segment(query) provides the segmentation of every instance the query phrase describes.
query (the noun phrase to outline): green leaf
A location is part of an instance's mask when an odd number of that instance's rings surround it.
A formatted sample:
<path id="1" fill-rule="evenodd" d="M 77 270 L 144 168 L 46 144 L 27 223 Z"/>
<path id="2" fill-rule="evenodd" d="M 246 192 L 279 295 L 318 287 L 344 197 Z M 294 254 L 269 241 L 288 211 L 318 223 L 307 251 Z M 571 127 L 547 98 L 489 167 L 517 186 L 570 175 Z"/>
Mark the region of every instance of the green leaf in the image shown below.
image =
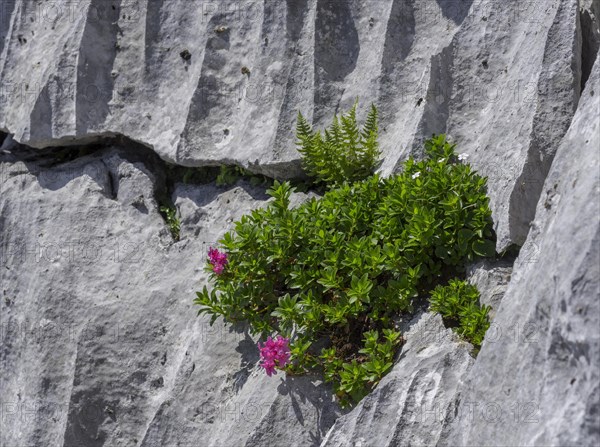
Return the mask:
<path id="1" fill-rule="evenodd" d="M 479 256 L 486 257 L 491 257 L 495 256 L 495 245 L 492 241 L 486 240 L 477 240 L 472 243 L 472 248 L 475 254 Z"/>
<path id="2" fill-rule="evenodd" d="M 330 127 L 322 132 L 315 132 L 301 113 L 298 114 L 296 132 L 298 150 L 302 156 L 302 164 L 307 173 L 319 183 L 325 183 L 331 188 L 339 187 L 345 182 L 353 182 L 365 179 L 373 174 L 378 162 L 380 154 L 377 138 L 378 130 L 378 113 L 376 107 L 372 105 L 362 130 L 358 127 L 356 115 L 358 100 L 349 111 L 339 117 L 335 116 Z"/>

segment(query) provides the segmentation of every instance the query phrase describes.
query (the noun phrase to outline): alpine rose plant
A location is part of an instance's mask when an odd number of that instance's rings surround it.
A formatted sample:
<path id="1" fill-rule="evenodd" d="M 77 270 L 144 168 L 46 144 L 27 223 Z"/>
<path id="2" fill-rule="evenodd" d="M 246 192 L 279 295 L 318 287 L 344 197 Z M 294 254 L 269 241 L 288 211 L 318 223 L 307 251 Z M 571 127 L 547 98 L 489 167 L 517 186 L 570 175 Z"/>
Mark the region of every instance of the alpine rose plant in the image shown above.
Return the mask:
<path id="1" fill-rule="evenodd" d="M 270 376 L 276 374 L 275 367 L 282 368 L 289 362 L 290 358 L 289 339 L 282 337 L 280 334 L 275 340 L 270 337 L 268 337 L 266 342 L 261 347 L 261 343 L 258 343 L 258 347 L 260 351 L 261 360 L 261 364 L 260 366 L 264 368 L 267 375 Z"/>
<path id="2" fill-rule="evenodd" d="M 227 252 L 221 252 L 217 249 L 210 247 L 208 252 L 208 256 L 209 262 L 212 266 L 215 274 L 220 275 L 223 271 L 225 266 L 228 262 L 227 257 Z"/>

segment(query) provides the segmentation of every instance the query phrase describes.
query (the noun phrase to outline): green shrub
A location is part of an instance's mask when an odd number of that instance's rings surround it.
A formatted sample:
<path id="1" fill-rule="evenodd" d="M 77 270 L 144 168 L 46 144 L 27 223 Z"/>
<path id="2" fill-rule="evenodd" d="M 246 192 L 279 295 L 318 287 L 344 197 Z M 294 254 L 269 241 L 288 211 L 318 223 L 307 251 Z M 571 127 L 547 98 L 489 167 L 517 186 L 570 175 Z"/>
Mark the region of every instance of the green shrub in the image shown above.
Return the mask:
<path id="1" fill-rule="evenodd" d="M 477 348 L 481 346 L 485 333 L 490 325 L 488 314 L 490 309 L 489 306 L 480 306 L 479 301 L 479 293 L 476 287 L 467 283 L 467 282 L 455 279 L 450 281 L 448 285 L 444 286 L 440 285 L 433 290 L 430 299 L 430 310 L 440 313 L 448 325 L 453 327 L 455 331 L 462 335 L 468 340 Z"/>
<path id="2" fill-rule="evenodd" d="M 180 222 L 177 216 L 177 211 L 175 207 L 161 206 L 160 210 L 170 230 L 172 236 L 175 241 L 180 241 Z"/>
<path id="3" fill-rule="evenodd" d="M 236 166 L 221 165 L 218 175 L 215 182 L 217 186 L 230 186 L 235 184 L 239 180 L 243 178 L 248 180 L 253 186 L 264 185 L 268 184 L 269 180 L 267 177 L 253 173 L 243 168 Z"/>
<path id="4" fill-rule="evenodd" d="M 303 115 L 299 112 L 297 122 L 297 135 L 299 151 L 303 156 L 303 164 L 305 171 L 317 181 L 333 186 L 339 185 L 345 181 L 353 182 L 365 179 L 373 174 L 376 168 L 380 154 L 377 138 L 378 134 L 378 126 L 377 122 L 378 114 L 376 107 L 372 105 L 362 131 L 358 128 L 356 117 L 357 102 L 347 114 L 334 118 L 332 125 L 322 133 L 313 130 Z"/>
<path id="5" fill-rule="evenodd" d="M 491 213 L 488 204 L 485 179 L 474 173 L 468 165 L 458 163 L 453 147 L 442 135 L 427 142 L 425 161 L 411 159 L 405 162 L 403 172 L 386 179 L 376 175 L 354 183 L 343 182 L 320 198 L 314 198 L 293 209 L 289 207 L 292 188 L 289 183 L 276 182 L 268 192 L 273 198 L 268 207 L 242 217 L 220 242 L 227 255 L 227 266 L 216 275 L 211 264 L 207 264 L 207 271 L 211 272 L 214 288 L 197 293 L 196 303 L 201 306 L 199 313 L 210 314 L 212 323 L 220 315 L 230 322 L 249 321 L 252 333 L 264 335 L 278 333 L 291 338 L 292 360 L 286 371 L 297 374 L 315 368 L 323 370 L 326 380 L 331 381 L 343 403 L 358 400 L 374 387 L 392 366 L 394 356 L 402 340 L 394 321 L 398 315 L 411 312 L 416 298 L 425 296 L 438 284 L 464 271 L 465 264 L 476 257 L 493 254 Z"/>

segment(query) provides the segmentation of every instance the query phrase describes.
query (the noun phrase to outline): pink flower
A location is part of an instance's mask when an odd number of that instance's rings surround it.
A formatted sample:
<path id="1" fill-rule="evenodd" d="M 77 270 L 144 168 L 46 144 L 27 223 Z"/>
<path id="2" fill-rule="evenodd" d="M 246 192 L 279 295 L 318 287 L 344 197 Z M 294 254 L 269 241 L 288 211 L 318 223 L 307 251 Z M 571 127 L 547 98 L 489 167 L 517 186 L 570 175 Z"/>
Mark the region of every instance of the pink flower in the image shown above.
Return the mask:
<path id="1" fill-rule="evenodd" d="M 275 367 L 282 368 L 289 363 L 290 357 L 289 340 L 279 335 L 275 340 L 270 337 L 268 337 L 266 342 L 261 347 L 261 343 L 258 343 L 258 347 L 260 351 L 261 361 L 261 367 L 263 367 L 268 376 L 276 374 Z"/>
<path id="2" fill-rule="evenodd" d="M 209 262 L 213 267 L 213 271 L 218 275 L 222 273 L 225 267 L 228 263 L 227 256 L 227 252 L 221 252 L 217 249 L 210 247 L 208 251 L 208 258 Z"/>
<path id="3" fill-rule="evenodd" d="M 265 370 L 267 375 L 270 377 L 274 374 L 277 374 L 275 370 L 275 365 L 273 361 L 264 361 L 261 365 Z"/>

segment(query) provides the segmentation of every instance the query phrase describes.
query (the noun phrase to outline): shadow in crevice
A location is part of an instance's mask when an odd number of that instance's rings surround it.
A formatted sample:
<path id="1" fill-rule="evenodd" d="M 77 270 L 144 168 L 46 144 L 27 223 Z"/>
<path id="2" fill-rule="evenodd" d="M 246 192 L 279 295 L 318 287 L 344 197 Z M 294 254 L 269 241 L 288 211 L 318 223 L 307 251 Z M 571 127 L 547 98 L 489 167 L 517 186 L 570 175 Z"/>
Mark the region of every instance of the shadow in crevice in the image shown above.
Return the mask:
<path id="1" fill-rule="evenodd" d="M 280 155 L 286 151 L 291 141 L 291 135 L 295 134 L 295 123 L 288 118 L 298 113 L 298 105 L 303 103 L 303 96 L 306 91 L 307 79 L 300 79 L 293 75 L 311 66 L 304 58 L 302 50 L 306 44 L 301 38 L 303 29 L 308 26 L 310 7 L 307 0 L 286 0 L 286 37 L 289 47 L 295 50 L 287 72 L 285 82 L 281 84 L 283 88 L 275 135 L 273 141 L 274 158 L 279 159 Z"/>
<path id="2" fill-rule="evenodd" d="M 52 119 L 53 115 L 52 106 L 49 93 L 49 85 L 47 82 L 36 100 L 35 104 L 30 116 L 30 139 L 34 141 L 38 141 L 46 139 L 52 139 Z"/>
<path id="3" fill-rule="evenodd" d="M 473 4 L 473 0 L 436 0 L 442 12 L 443 16 L 453 21 L 455 24 L 460 25 L 465 19 L 468 15 L 472 4 Z"/>
<path id="4" fill-rule="evenodd" d="M 159 45 L 161 41 L 160 37 L 161 25 L 161 12 L 164 4 L 164 0 L 152 0 L 147 3 L 147 8 L 145 20 L 145 32 L 144 36 L 145 48 L 145 70 L 148 72 L 158 65 L 157 59 L 161 53 L 162 49 Z"/>
<path id="5" fill-rule="evenodd" d="M 228 191 L 238 188 L 240 188 L 254 200 L 259 201 L 267 201 L 270 197 L 266 192 L 266 187 L 256 186 L 252 186 L 247 180 L 241 179 L 231 186 L 218 186 L 212 183 L 201 185 L 192 184 L 188 185 L 182 184 L 177 184 L 173 185 L 177 197 L 184 198 L 191 200 L 197 208 L 201 208 L 216 201 L 219 196 Z"/>
<path id="6" fill-rule="evenodd" d="M 581 90 L 583 92 L 597 58 L 600 47 L 600 30 L 598 18 L 594 19 L 587 10 L 582 10 L 580 13 L 580 17 L 582 37 L 582 46 L 581 63 L 582 67 Z"/>
<path id="7" fill-rule="evenodd" d="M 453 90 L 453 78 L 452 73 L 453 61 L 454 39 L 448 46 L 444 47 L 440 53 L 436 54 L 431 57 L 431 63 L 430 78 L 425 98 L 423 104 L 423 113 L 418 125 L 409 153 L 417 158 L 423 158 L 425 155 L 424 149 L 425 141 L 433 135 L 445 134 L 447 131 L 447 124 L 450 113 L 450 102 Z M 394 172 L 397 172 L 403 163 L 399 160 L 394 168 Z"/>
<path id="8" fill-rule="evenodd" d="M 511 241 L 521 246 L 525 243 L 531 224 L 535 217 L 538 202 L 542 194 L 546 178 L 551 168 L 558 147 L 557 142 L 561 141 L 569 129 L 580 98 L 581 66 L 582 61 L 577 59 L 579 52 L 571 60 L 569 64 L 562 62 L 557 66 L 556 59 L 556 50 L 564 41 L 563 24 L 572 17 L 573 9 L 577 6 L 572 2 L 561 2 L 556 12 L 553 23 L 548 32 L 541 73 L 538 85 L 538 97 L 530 137 L 530 141 L 525 162 L 511 192 L 509 207 L 509 229 Z"/>
<path id="9" fill-rule="evenodd" d="M 63 188 L 72 181 L 83 176 L 87 176 L 96 183 L 107 197 L 113 199 L 117 187 L 114 183 L 118 178 L 111 178 L 117 174 L 105 163 L 112 153 L 134 164 L 141 164 L 155 180 L 155 190 L 159 192 L 165 189 L 165 180 L 166 164 L 151 149 L 124 136 L 117 136 L 99 139 L 92 143 L 75 146 L 52 147 L 45 149 L 33 149 L 27 146 L 15 143 L 9 148 L 0 153 L 0 160 L 10 164 L 3 172 L 3 180 L 7 180 L 12 177 L 27 174 L 35 176 L 40 186 L 45 189 L 55 191 Z"/>
<path id="10" fill-rule="evenodd" d="M 313 118 L 313 123 L 318 123 L 335 112 L 342 97 L 345 87 L 343 83 L 348 75 L 354 71 L 360 50 L 360 45 L 357 31 L 352 14 L 350 3 L 327 0 L 318 0 L 315 24 L 315 46 L 314 50 L 315 78 L 314 103 L 315 107 Z"/>
<path id="11" fill-rule="evenodd" d="M 381 67 L 382 72 L 379 90 L 379 101 L 385 103 L 393 100 L 398 94 L 398 86 L 405 81 L 401 79 L 404 67 L 404 63 L 413 47 L 416 34 L 416 28 L 414 0 L 394 0 L 390 12 L 385 32 L 385 37 Z"/>
<path id="12" fill-rule="evenodd" d="M 117 24 L 119 15 L 118 8 L 110 2 L 103 0 L 92 0 L 89 7 L 79 51 L 77 72 L 76 113 L 76 126 L 77 134 L 85 134 L 92 128 L 103 123 L 110 113 L 109 103 L 113 99 L 114 81 L 112 72 L 118 49 L 118 37 L 122 32 Z"/>
<path id="13" fill-rule="evenodd" d="M 96 389 L 85 392 L 76 392 L 71 395 L 71 399 L 69 406 L 67 422 L 64 434 L 64 447 L 77 447 L 84 445 L 91 447 L 104 447 L 107 436 L 107 432 L 103 425 L 108 424 L 107 419 L 110 418 L 114 424 L 116 420 L 114 410 L 109 409 L 118 407 L 118 401 L 106 401 L 101 398 L 102 394 L 102 389 Z"/>
<path id="14" fill-rule="evenodd" d="M 17 4 L 17 0 L 3 0 L 0 4 L 1 11 L 0 12 L 0 54 L 2 54 L 6 43 L 10 43 L 9 36 L 9 32 L 12 31 L 11 26 L 11 16 L 12 18 Z"/>
<path id="15" fill-rule="evenodd" d="M 259 352 L 256 344 L 249 334 L 247 325 L 244 330 L 244 334 L 245 338 L 239 342 L 236 351 L 241 354 L 240 368 L 233 376 L 234 382 L 233 387 L 235 392 L 239 392 L 243 387 L 247 381 L 250 375 L 252 370 L 259 361 Z"/>
<path id="16" fill-rule="evenodd" d="M 531 222 L 534 220 L 538 201 L 541 196 L 545 179 L 551 167 L 553 157 L 540 161 L 538 145 L 536 141 L 532 141 L 525 163 L 512 191 L 510 196 L 509 207 L 509 228 L 511 241 L 520 246 L 524 245 L 528 234 Z"/>
<path id="17" fill-rule="evenodd" d="M 111 425 L 124 415 L 119 412 L 120 399 L 114 391 L 118 384 L 114 374 L 109 374 L 111 362 L 107 361 L 116 354 L 111 343 L 112 335 L 101 326 L 96 326 L 95 337 L 84 337 L 85 331 L 78 337 L 75 355 L 73 362 L 72 385 L 69 398 L 63 445 L 67 447 L 76 447 L 84 445 L 91 447 L 100 447 L 105 445 Z"/>
<path id="18" fill-rule="evenodd" d="M 185 127 L 177 149 L 176 156 L 177 161 L 184 162 L 191 158 L 197 144 L 205 144 L 205 152 L 211 152 L 215 153 L 219 150 L 215 142 L 215 129 L 228 130 L 231 117 L 231 110 L 239 106 L 239 92 L 243 81 L 237 81 L 232 84 L 228 83 L 225 75 L 228 65 L 229 51 L 231 46 L 229 29 L 211 36 L 207 39 L 204 50 L 200 75 L 188 109 Z M 228 13 L 217 13 L 212 16 L 208 22 L 208 30 L 213 29 L 228 20 Z M 191 141 L 195 144 L 187 144 Z"/>
<path id="19" fill-rule="evenodd" d="M 384 54 L 382 60 L 383 65 L 386 72 L 390 71 L 395 63 L 403 62 L 409 54 L 412 48 L 416 34 L 416 28 L 414 0 L 394 0 L 387 25 L 384 47 Z"/>
<path id="20" fill-rule="evenodd" d="M 309 10 L 308 0 L 286 0 L 287 13 L 286 18 L 286 32 L 288 40 L 295 43 L 300 39 L 305 18 Z"/>
<path id="21" fill-rule="evenodd" d="M 305 425 L 305 419 L 299 402 L 304 403 L 309 402 L 317 412 L 317 431 L 309 433 L 311 440 L 311 446 L 319 446 L 329 430 L 340 416 L 350 411 L 350 409 L 342 410 L 335 400 L 331 386 L 322 382 L 322 378 L 312 375 L 307 375 L 303 376 L 287 376 L 281 379 L 281 382 L 277 389 L 280 394 L 289 397 L 292 410 L 297 421 L 303 426 Z M 315 381 L 321 382 L 315 386 Z"/>

